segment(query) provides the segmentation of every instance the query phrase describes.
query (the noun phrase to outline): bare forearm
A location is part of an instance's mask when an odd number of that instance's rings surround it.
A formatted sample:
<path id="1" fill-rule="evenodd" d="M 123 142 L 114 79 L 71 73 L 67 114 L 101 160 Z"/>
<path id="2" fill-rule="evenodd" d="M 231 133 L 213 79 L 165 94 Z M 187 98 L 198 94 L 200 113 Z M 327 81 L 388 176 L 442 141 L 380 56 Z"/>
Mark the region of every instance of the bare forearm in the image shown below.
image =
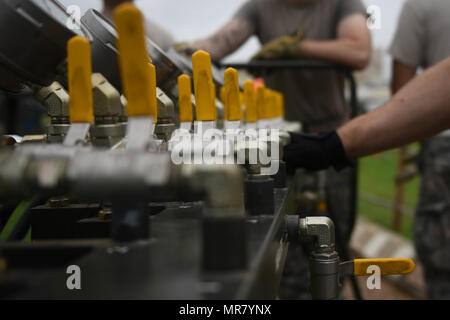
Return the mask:
<path id="1" fill-rule="evenodd" d="M 415 77 L 417 69 L 417 67 L 410 66 L 403 63 L 395 59 L 393 62 L 392 80 L 391 85 L 391 91 L 393 95 L 398 92 L 398 91 Z"/>
<path id="2" fill-rule="evenodd" d="M 343 64 L 358 70 L 366 67 L 370 59 L 370 48 L 350 39 L 337 39 L 335 40 L 320 41 L 310 40 L 305 40 L 301 41 L 299 46 L 301 55 L 306 58 L 324 60 Z"/>
<path id="3" fill-rule="evenodd" d="M 240 47 L 254 32 L 253 27 L 250 23 L 242 19 L 235 18 L 210 37 L 196 41 L 194 45 L 196 48 L 204 50 L 210 53 L 211 57 L 214 62 L 217 62 Z"/>
<path id="4" fill-rule="evenodd" d="M 382 107 L 370 113 L 353 120 L 338 130 L 338 134 L 341 138 L 348 158 L 356 158 L 372 154 L 396 147 L 431 136 L 450 127 L 450 92 L 449 88 L 450 78 L 450 59 L 447 59 L 414 79 L 397 93 L 391 100 Z"/>

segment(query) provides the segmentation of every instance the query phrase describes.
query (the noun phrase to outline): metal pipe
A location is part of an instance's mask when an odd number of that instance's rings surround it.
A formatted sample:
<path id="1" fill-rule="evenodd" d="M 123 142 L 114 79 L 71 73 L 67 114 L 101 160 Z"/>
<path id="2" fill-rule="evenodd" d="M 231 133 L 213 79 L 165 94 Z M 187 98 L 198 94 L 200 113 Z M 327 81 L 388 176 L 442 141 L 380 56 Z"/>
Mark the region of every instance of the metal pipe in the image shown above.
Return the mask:
<path id="1" fill-rule="evenodd" d="M 314 243 L 315 249 L 310 256 L 311 294 L 313 299 L 320 300 L 336 299 L 339 294 L 339 254 L 334 250 L 335 246 L 335 233 L 333 221 L 327 217 L 312 217 L 300 218 L 294 215 L 286 217 L 286 239 L 289 241 L 296 241 L 310 238 L 314 238 Z"/>
<path id="2" fill-rule="evenodd" d="M 330 252 L 334 251 L 335 247 L 335 230 L 333 221 L 327 217 L 307 217 L 300 220 L 299 227 L 300 237 L 313 237 L 315 240 L 315 247 L 318 252 Z"/>

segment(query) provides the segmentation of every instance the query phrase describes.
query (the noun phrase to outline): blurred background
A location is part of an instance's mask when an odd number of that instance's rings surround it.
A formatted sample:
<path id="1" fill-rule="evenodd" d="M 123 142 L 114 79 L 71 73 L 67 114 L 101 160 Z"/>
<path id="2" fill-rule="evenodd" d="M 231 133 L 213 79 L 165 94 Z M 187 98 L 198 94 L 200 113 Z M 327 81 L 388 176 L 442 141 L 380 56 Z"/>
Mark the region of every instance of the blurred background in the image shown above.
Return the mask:
<path id="1" fill-rule="evenodd" d="M 352 248 L 357 256 L 371 255 L 376 256 L 388 256 L 388 252 L 383 252 L 395 241 L 402 249 L 405 256 L 415 257 L 412 241 L 413 231 L 413 217 L 418 195 L 419 178 L 414 164 L 403 166 L 398 159 L 398 151 L 391 151 L 362 159 L 359 166 L 358 223 L 352 241 Z M 171 32 L 177 42 L 193 40 L 208 36 L 224 24 L 246 0 L 211 1 L 207 0 L 137 0 L 136 4 L 146 16 Z M 372 30 L 373 50 L 371 65 L 363 72 L 356 74 L 358 85 L 358 95 L 360 106 L 364 111 L 369 111 L 384 104 L 390 98 L 391 58 L 387 52 L 393 37 L 404 0 L 362 0 L 368 6 L 378 6 L 381 11 L 379 29 Z M 406 283 L 398 283 L 389 291 L 382 290 L 383 296 L 372 296 L 377 299 L 408 298 L 423 298 L 423 284 L 418 265 L 416 277 L 410 277 Z M 226 58 L 224 62 L 246 62 L 259 50 L 260 44 L 256 37 L 251 37 L 241 49 Z M 60 0 L 65 6 L 76 5 L 80 6 L 82 15 L 88 8 L 102 9 L 102 0 Z M 26 116 L 21 116 L 21 128 L 14 131 L 22 135 L 36 133 L 39 129 L 26 121 Z M 417 145 L 413 145 L 408 152 L 414 153 L 419 149 Z M 374 293 L 364 292 L 366 299 Z M 28 108 L 25 104 L 24 109 L 25 115 Z M 374 240 L 368 237 L 374 234 Z M 382 240 L 379 235 L 385 235 Z M 371 249 L 364 249 L 366 245 Z M 370 250 L 365 254 L 363 250 Z"/>
<path id="2" fill-rule="evenodd" d="M 397 150 L 365 158 L 360 161 L 359 176 L 358 224 L 353 237 L 352 249 L 362 251 L 363 243 L 370 246 L 370 242 L 385 242 L 387 248 L 393 241 L 401 242 L 406 255 L 415 256 L 412 240 L 413 230 L 413 217 L 418 194 L 419 181 L 414 164 L 403 167 L 399 165 Z M 246 0 L 211 1 L 207 0 L 191 0 L 187 1 L 171 0 L 139 0 L 135 2 L 145 15 L 171 32 L 177 42 L 198 39 L 209 35 L 224 24 Z M 381 13 L 379 24 L 380 28 L 372 30 L 373 44 L 372 64 L 363 72 L 356 74 L 358 85 L 358 96 L 361 108 L 366 112 L 384 104 L 390 98 L 391 58 L 387 52 L 393 37 L 404 0 L 362 0 L 366 6 L 379 6 Z M 390 295 L 383 289 L 383 296 L 372 297 L 379 299 L 419 297 L 423 296 L 423 287 L 419 266 L 416 277 L 409 283 L 399 285 L 406 291 L 393 289 Z M 260 44 L 256 37 L 252 37 L 236 52 L 226 58 L 223 62 L 246 62 L 259 50 Z M 102 0 L 60 0 L 66 6 L 75 4 L 80 6 L 82 13 L 89 8 L 102 9 Z M 371 229 L 379 227 L 373 234 L 385 234 L 387 240 L 368 239 Z M 408 151 L 414 153 L 420 148 L 414 144 Z M 385 256 L 389 253 L 377 252 L 377 256 Z M 356 252 L 358 256 L 364 252 Z M 372 294 L 366 291 L 366 295 Z"/>

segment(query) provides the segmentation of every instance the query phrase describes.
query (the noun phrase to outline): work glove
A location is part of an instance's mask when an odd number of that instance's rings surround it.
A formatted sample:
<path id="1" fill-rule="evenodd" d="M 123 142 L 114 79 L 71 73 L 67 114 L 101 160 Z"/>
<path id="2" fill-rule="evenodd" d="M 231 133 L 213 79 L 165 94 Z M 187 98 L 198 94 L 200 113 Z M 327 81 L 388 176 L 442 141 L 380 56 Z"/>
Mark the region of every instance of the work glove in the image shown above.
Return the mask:
<path id="1" fill-rule="evenodd" d="M 181 54 L 182 54 L 190 58 L 197 50 L 193 42 L 180 42 L 182 43 L 178 43 L 173 46 L 174 50 Z"/>
<path id="2" fill-rule="evenodd" d="M 301 56 L 299 46 L 300 41 L 304 38 L 304 34 L 300 29 L 295 36 L 283 36 L 272 41 L 263 46 L 262 49 L 250 60 L 262 60 L 294 58 L 300 58 Z"/>
<path id="3" fill-rule="evenodd" d="M 352 163 L 347 159 L 342 142 L 336 131 L 327 132 L 318 134 L 306 134 L 290 133 L 291 139 L 291 143 L 284 148 L 284 155 L 283 159 L 289 168 L 303 168 L 312 171 L 318 171 L 327 169 L 331 167 L 340 172 L 344 168 L 352 166 Z"/>

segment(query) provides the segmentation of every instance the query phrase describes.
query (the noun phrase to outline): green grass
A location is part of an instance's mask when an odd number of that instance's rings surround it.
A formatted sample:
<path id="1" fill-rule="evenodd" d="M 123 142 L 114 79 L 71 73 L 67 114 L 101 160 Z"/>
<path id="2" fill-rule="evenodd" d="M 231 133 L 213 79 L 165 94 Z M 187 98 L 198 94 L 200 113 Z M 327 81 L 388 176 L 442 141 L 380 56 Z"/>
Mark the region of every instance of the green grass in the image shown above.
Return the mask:
<path id="1" fill-rule="evenodd" d="M 7 238 L 20 218 L 28 203 L 27 201 L 22 201 L 19 205 L 14 211 L 4 228 L 0 235 L 0 241 L 6 241 Z M 31 237 L 31 234 L 30 229 L 27 234 L 24 240 L 25 241 L 30 241 Z"/>
<path id="2" fill-rule="evenodd" d="M 397 160 L 398 152 L 396 151 L 390 151 L 361 159 L 359 165 L 359 192 L 372 195 L 393 203 L 395 194 L 395 180 L 397 165 Z M 388 228 L 392 228 L 393 218 L 393 209 L 387 208 L 373 203 L 361 198 L 360 195 L 358 203 L 358 214 Z M 414 211 L 418 198 L 419 178 L 417 177 L 405 184 L 404 199 L 404 205 Z M 402 218 L 402 223 L 401 234 L 406 237 L 412 239 L 413 229 L 413 217 L 404 214 Z"/>

